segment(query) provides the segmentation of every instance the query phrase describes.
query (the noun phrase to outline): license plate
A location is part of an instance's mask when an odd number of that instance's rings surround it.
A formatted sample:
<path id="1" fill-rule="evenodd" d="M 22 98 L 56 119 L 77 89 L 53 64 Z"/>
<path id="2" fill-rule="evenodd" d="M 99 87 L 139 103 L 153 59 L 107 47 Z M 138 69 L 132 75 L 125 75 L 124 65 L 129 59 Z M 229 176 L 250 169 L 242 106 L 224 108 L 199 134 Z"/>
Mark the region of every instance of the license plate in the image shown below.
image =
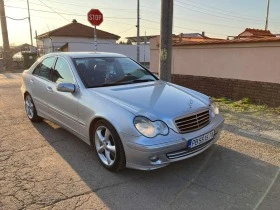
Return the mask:
<path id="1" fill-rule="evenodd" d="M 192 148 L 200 145 L 204 143 L 213 139 L 214 137 L 214 130 L 208 133 L 193 139 L 189 140 L 188 143 L 188 148 Z"/>

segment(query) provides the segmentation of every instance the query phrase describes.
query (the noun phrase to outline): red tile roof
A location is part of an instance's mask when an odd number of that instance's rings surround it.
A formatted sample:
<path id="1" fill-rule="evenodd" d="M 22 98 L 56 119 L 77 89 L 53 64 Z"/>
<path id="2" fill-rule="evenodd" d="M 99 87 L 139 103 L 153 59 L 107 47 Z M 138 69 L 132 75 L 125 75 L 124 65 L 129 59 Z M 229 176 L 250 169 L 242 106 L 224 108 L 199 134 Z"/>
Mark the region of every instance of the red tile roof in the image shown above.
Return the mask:
<path id="1" fill-rule="evenodd" d="M 53 36 L 61 36 L 72 37 L 76 37 L 93 38 L 94 36 L 94 28 L 92 27 L 87 26 L 77 22 L 78 21 L 73 21 L 73 22 L 69 24 L 56 29 L 42 34 L 37 37 L 39 39 L 40 39 Z M 103 39 L 112 39 L 117 40 L 121 37 L 120 36 L 104 31 L 97 29 L 96 28 L 97 36 L 98 38 Z"/>
<path id="2" fill-rule="evenodd" d="M 255 37 L 264 36 L 268 36 L 275 37 L 275 35 L 274 35 L 268 30 L 254 29 L 250 28 L 246 28 L 243 32 L 238 35 L 239 36 L 243 37 L 242 36 L 243 33 L 248 32 L 252 34 L 252 36 L 257 36 Z"/>
<path id="3" fill-rule="evenodd" d="M 239 39 L 227 40 L 207 39 L 203 41 L 194 41 L 188 40 L 190 41 L 182 40 L 182 42 L 177 41 L 173 41 L 173 46 L 179 46 L 196 45 L 202 45 L 219 44 L 228 44 L 245 43 L 252 43 L 269 42 L 280 42 L 280 37 L 267 37 L 263 38 L 253 38 Z"/>

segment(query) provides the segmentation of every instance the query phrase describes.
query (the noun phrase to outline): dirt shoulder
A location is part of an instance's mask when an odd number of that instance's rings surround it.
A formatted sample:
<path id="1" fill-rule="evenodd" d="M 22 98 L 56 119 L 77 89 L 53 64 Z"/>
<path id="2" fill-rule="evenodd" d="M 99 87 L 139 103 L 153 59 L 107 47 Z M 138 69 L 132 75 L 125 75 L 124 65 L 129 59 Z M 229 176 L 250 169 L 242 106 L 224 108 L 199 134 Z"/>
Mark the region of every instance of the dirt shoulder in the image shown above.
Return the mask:
<path id="1" fill-rule="evenodd" d="M 245 98 L 239 101 L 232 101 L 229 99 L 221 98 L 219 99 L 215 99 L 215 101 L 218 105 L 222 114 L 225 118 L 225 129 L 231 130 L 231 131 L 240 135 L 249 136 L 254 136 L 256 139 L 261 141 L 263 139 L 271 141 L 271 144 L 280 146 L 280 107 L 276 108 L 272 108 L 264 105 L 259 105 L 251 104 L 249 100 Z"/>
<path id="2" fill-rule="evenodd" d="M 13 68 L 5 70 L 0 70 L 0 72 L 1 74 L 6 73 L 22 73 L 25 69 L 20 68 L 22 69 L 16 68 Z"/>

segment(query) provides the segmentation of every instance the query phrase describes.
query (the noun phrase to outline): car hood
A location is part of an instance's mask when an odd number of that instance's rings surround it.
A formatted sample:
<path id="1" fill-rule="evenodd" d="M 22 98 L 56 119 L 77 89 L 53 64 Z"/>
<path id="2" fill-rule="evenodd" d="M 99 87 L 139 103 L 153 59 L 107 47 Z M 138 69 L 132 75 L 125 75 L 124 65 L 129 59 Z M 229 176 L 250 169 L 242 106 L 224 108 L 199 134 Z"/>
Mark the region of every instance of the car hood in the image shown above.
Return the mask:
<path id="1" fill-rule="evenodd" d="M 133 84 L 126 85 L 95 88 L 89 90 L 123 107 L 137 116 L 145 116 L 152 120 L 156 120 L 158 119 L 165 120 L 169 120 L 190 113 L 208 106 L 208 97 L 195 91 L 159 80 L 158 81 Z"/>

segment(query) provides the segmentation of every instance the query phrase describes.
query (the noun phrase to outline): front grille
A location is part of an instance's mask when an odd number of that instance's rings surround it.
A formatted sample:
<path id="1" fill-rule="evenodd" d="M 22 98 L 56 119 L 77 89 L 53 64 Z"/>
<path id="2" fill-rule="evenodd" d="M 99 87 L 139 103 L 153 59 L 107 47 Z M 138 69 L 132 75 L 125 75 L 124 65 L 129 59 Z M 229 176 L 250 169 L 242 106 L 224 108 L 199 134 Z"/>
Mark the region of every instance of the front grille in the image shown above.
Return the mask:
<path id="1" fill-rule="evenodd" d="M 176 151 L 169 153 L 166 154 L 167 158 L 169 159 L 173 159 L 180 158 L 185 156 L 190 155 L 203 149 L 209 145 L 213 140 L 209 141 L 208 141 L 200 145 L 193 148 L 188 148 Z"/>
<path id="2" fill-rule="evenodd" d="M 175 123 L 179 132 L 182 133 L 187 133 L 198 130 L 204 127 L 209 124 L 210 120 L 209 115 L 209 110 L 205 110 L 207 111 L 202 111 L 193 115 L 190 115 L 185 117 L 181 117 L 175 120 Z"/>

